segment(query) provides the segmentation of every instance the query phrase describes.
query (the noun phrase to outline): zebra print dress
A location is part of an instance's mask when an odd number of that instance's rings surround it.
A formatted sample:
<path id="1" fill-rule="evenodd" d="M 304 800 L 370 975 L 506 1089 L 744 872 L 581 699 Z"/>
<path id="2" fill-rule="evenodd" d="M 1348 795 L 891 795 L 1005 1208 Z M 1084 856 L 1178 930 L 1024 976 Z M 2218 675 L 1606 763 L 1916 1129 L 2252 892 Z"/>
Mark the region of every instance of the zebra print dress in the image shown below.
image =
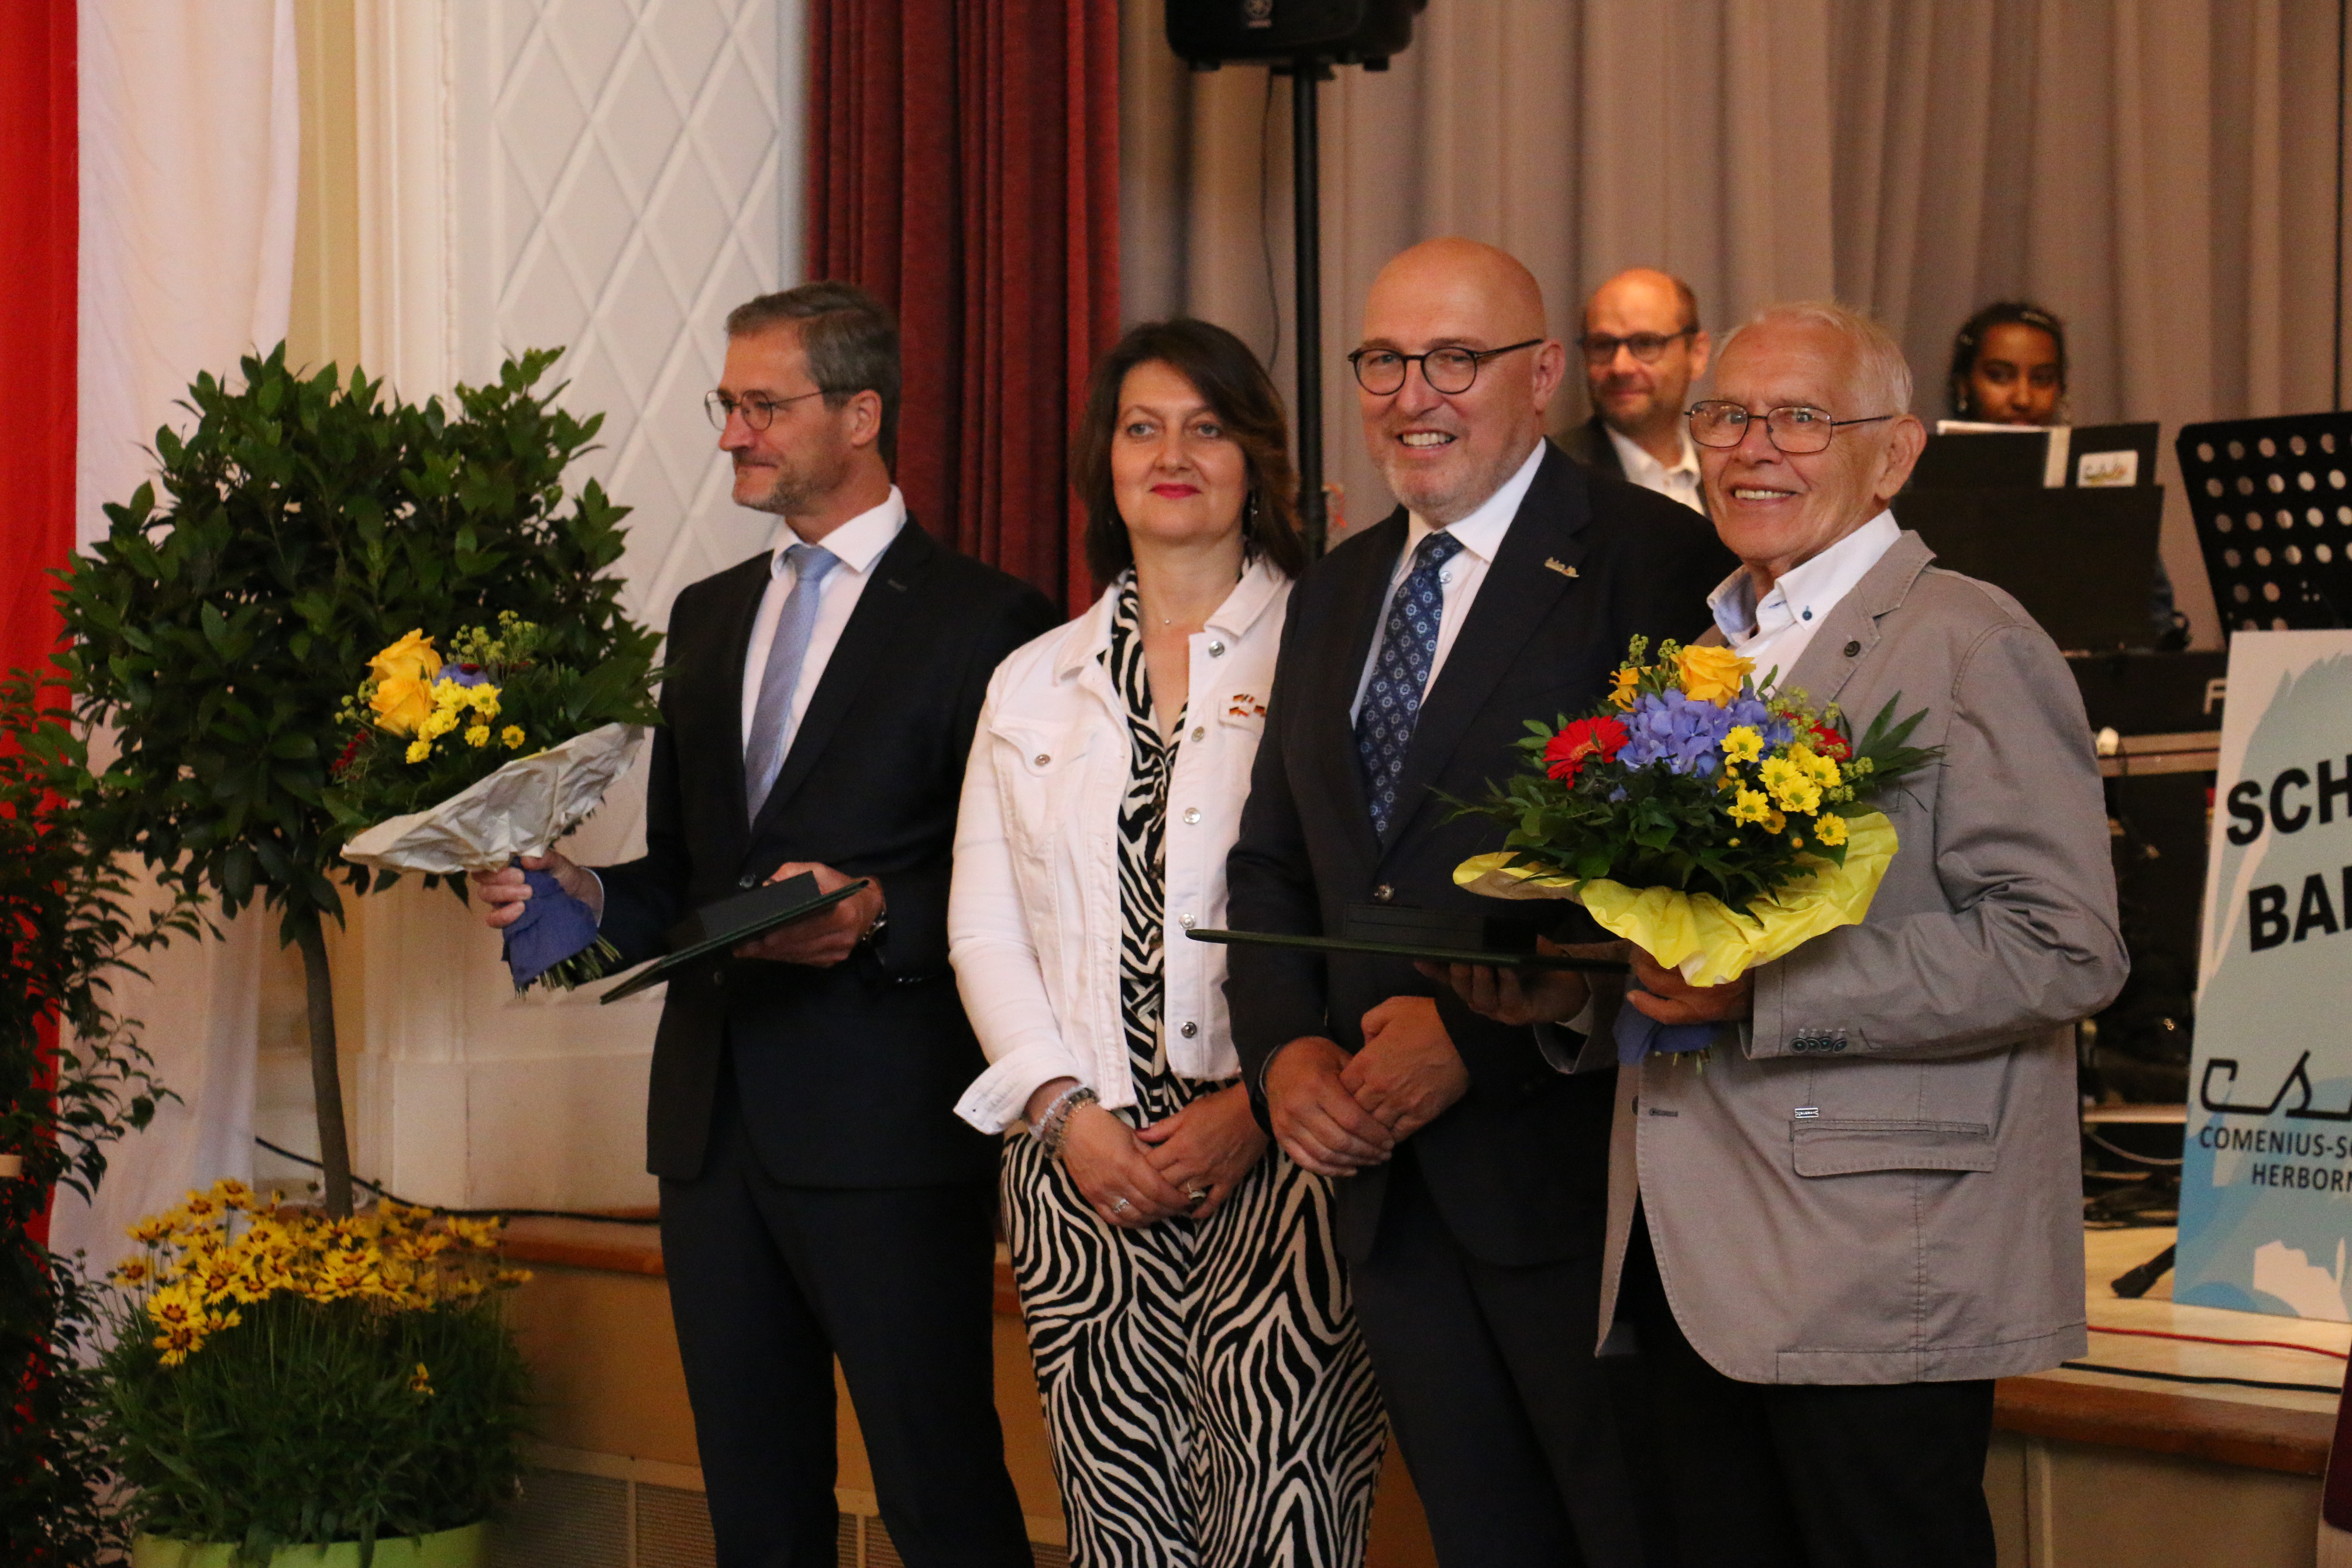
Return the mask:
<path id="1" fill-rule="evenodd" d="M 1330 1185 L 1271 1148 L 1213 1215 L 1125 1231 L 1106 1225 L 1033 1137 L 1006 1142 L 1003 1191 L 1007 1234 L 1049 1426 L 1075 1568 L 1355 1568 L 1364 1561 L 1373 1492 L 1385 1445 L 1385 1422 L 1332 1228 Z M 1132 766 L 1118 816 L 1121 1015 L 1138 1100 L 1135 1124 L 1155 1123 L 1223 1085 L 1181 1079 L 1168 1069 L 1161 1030 L 1165 812 L 1173 751 L 1154 724 L 1132 572 L 1122 582 L 1105 665 L 1126 705 Z"/>

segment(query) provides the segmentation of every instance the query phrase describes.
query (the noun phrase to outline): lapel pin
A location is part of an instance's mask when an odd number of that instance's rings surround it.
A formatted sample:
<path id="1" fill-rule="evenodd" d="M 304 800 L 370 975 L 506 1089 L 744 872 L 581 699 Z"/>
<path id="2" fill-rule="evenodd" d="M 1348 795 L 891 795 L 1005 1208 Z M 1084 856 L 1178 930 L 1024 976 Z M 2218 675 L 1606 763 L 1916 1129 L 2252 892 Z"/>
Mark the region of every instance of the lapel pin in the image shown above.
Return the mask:
<path id="1" fill-rule="evenodd" d="M 1579 573 L 1576 567 L 1563 563 L 1555 557 L 1548 557 L 1544 563 L 1545 567 L 1568 578 L 1574 579 L 1579 577 Z"/>

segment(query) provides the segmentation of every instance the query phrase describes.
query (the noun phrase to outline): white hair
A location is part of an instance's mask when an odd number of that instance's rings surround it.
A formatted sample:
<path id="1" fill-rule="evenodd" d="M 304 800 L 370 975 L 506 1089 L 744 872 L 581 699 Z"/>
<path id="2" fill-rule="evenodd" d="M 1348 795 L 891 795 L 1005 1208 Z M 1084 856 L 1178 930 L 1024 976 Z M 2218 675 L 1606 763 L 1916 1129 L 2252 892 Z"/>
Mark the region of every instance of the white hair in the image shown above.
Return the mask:
<path id="1" fill-rule="evenodd" d="M 1842 335 L 1852 346 L 1854 358 L 1854 382 L 1852 390 L 1859 406 L 1866 405 L 1870 414 L 1899 414 L 1910 411 L 1914 386 L 1911 370 L 1898 342 L 1882 324 L 1864 312 L 1832 300 L 1804 300 L 1767 305 L 1728 335 L 1717 357 L 1727 354 L 1731 343 L 1752 327 L 1783 323 L 1826 328 Z M 1842 409 L 1834 411 L 1844 416 L 1867 416 Z"/>

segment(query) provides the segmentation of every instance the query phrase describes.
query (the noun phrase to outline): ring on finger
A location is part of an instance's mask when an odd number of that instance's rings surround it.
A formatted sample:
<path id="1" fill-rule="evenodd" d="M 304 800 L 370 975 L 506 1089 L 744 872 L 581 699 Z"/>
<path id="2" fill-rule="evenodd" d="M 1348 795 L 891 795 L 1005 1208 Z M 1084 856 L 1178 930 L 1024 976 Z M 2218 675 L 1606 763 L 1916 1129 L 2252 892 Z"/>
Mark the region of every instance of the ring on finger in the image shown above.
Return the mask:
<path id="1" fill-rule="evenodd" d="M 1208 1189 L 1198 1186 L 1189 1189 L 1187 1195 L 1190 1204 L 1196 1205 L 1205 1201 L 1209 1195 Z"/>
<path id="2" fill-rule="evenodd" d="M 1113 1213 L 1122 1215 L 1131 1210 L 1133 1206 L 1128 1198 L 1120 1196 L 1115 1198 L 1110 1206 Z"/>

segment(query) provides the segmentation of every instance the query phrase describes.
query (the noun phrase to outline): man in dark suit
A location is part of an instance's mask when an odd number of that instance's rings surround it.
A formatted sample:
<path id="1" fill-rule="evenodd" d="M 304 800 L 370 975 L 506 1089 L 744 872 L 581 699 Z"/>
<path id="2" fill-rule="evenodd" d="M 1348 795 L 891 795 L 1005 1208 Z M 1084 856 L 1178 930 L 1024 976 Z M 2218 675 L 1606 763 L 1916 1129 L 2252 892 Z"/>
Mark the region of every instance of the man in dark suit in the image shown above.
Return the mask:
<path id="1" fill-rule="evenodd" d="M 1695 635 L 1729 561 L 1699 515 L 1646 492 L 1597 481 L 1543 440 L 1542 417 L 1566 370 L 1533 278 L 1507 254 L 1463 240 L 1435 240 L 1402 253 L 1375 280 L 1355 363 L 1368 446 L 1402 507 L 1322 561 L 1297 590 L 1240 838 L 1230 860 L 1230 922 L 1238 929 L 1336 934 L 1350 902 L 1494 913 L 1507 908 L 1457 890 L 1453 868 L 1496 841 L 1485 821 L 1457 818 L 1444 797 L 1470 798 L 1515 769 L 1524 725 L 1595 703 L 1633 635 Z M 1399 1439 L 1447 1568 L 1639 1564 L 1644 1556 L 1613 1411 L 1593 1352 L 1614 1074 L 1553 1072 L 1532 1030 L 1481 1019 L 1404 962 L 1234 948 L 1226 991 L 1245 1075 L 1275 1134 L 1298 1163 L 1339 1179 L 1339 1219 L 1361 1320 Z"/>
<path id="2" fill-rule="evenodd" d="M 779 514 L 776 549 L 686 588 L 676 601 L 647 804 L 646 855 L 595 874 L 552 855 L 543 866 L 600 912 L 600 931 L 630 963 L 662 952 L 667 929 L 695 907 L 804 870 L 828 892 L 859 879 L 867 886 L 828 910 L 673 978 L 655 1045 L 648 1124 L 649 1168 L 661 1178 L 663 1253 L 721 1564 L 813 1568 L 835 1562 L 834 1357 L 849 1383 L 892 1543 L 907 1563 L 1015 1568 L 1031 1561 L 992 1397 L 994 1145 L 952 1114 L 961 1088 L 984 1067 L 948 967 L 945 914 L 960 781 L 988 679 L 1000 658 L 1059 619 L 1036 590 L 938 544 L 910 521 L 889 471 L 899 384 L 896 326 L 881 304 L 850 285 L 819 282 L 752 300 L 730 314 L 724 378 L 708 401 L 734 465 L 736 502 Z M 513 919 L 527 890 L 519 870 L 481 879 L 496 926 Z"/>
<path id="3" fill-rule="evenodd" d="M 1584 307 L 1579 343 L 1593 416 L 1563 438 L 1565 451 L 1591 470 L 1656 491 L 1704 513 L 1707 508 L 1695 448 L 1683 426 L 1691 387 L 1709 363 L 1710 336 L 1700 324 L 1696 296 L 1683 279 L 1655 269 L 1637 267 L 1614 276 L 1595 290 Z"/>

